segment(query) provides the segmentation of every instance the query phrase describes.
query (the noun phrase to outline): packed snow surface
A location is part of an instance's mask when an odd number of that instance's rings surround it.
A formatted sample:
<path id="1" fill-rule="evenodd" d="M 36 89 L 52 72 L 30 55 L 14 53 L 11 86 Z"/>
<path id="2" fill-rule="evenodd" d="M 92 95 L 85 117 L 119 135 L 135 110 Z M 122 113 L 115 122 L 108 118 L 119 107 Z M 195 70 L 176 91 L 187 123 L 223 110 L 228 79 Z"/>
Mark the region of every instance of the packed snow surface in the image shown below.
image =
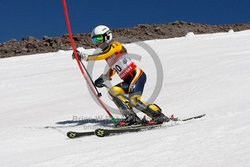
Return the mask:
<path id="1" fill-rule="evenodd" d="M 98 106 L 89 93 L 86 83 L 78 68 L 76 61 L 71 60 L 72 51 L 59 51 L 55 53 L 42 54 L 0 59 L 0 151 L 1 167 L 23 166 L 28 167 L 44 167 L 58 166 L 62 167 L 79 166 L 117 166 L 122 167 L 137 166 L 206 167 L 232 167 L 250 167 L 250 31 L 198 35 L 190 34 L 184 37 L 171 39 L 145 41 L 155 52 L 162 63 L 156 65 L 147 50 L 135 43 L 125 45 L 129 52 L 137 55 L 141 58 L 134 61 L 147 73 L 147 81 L 144 92 L 143 99 L 147 100 L 152 94 L 154 88 L 160 84 L 156 77 L 159 67 L 163 66 L 163 81 L 160 93 L 154 102 L 163 108 L 163 112 L 167 115 L 174 115 L 182 118 L 207 113 L 206 117 L 171 127 L 172 123 L 167 123 L 167 128 L 157 129 L 149 131 L 119 135 L 103 138 L 92 136 L 72 140 L 67 138 L 65 134 L 68 130 L 89 131 L 99 127 L 106 127 L 108 119 L 104 110 Z M 103 72 L 106 65 L 104 61 L 94 63 L 93 78 L 95 79 Z M 107 94 L 107 89 L 98 89 L 104 94 L 101 98 L 108 106 L 115 107 Z M 118 76 L 114 78 L 112 84 L 119 82 Z M 78 48 L 90 54 L 95 50 L 86 50 Z M 119 114 L 113 113 L 115 117 L 121 117 Z M 140 118 L 144 115 L 139 113 Z"/>

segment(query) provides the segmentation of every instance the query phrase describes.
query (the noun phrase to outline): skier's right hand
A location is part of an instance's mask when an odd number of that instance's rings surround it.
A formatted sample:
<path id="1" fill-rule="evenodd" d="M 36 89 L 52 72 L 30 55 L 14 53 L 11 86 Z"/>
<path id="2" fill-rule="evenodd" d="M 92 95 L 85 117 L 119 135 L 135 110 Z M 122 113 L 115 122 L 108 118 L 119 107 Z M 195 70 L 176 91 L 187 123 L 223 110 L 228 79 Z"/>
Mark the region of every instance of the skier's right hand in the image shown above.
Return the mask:
<path id="1" fill-rule="evenodd" d="M 103 85 L 104 81 L 100 76 L 99 78 L 95 80 L 95 86 L 99 88 L 100 88 L 104 87 L 104 83 Z"/>
<path id="2" fill-rule="evenodd" d="M 105 86 L 103 83 L 107 80 L 109 80 L 107 76 L 103 74 L 99 77 L 99 78 L 95 80 L 95 86 L 99 88 L 101 88 Z"/>

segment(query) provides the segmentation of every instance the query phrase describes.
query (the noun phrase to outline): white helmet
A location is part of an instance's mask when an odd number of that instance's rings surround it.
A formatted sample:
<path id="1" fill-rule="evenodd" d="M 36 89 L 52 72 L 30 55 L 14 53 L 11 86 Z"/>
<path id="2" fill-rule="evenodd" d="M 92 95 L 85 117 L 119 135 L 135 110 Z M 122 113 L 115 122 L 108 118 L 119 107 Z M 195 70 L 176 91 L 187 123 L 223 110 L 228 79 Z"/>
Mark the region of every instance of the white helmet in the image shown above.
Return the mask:
<path id="1" fill-rule="evenodd" d="M 96 27 L 92 30 L 91 36 L 93 44 L 94 43 L 102 42 L 106 42 L 109 43 L 112 39 L 112 35 L 111 31 L 108 27 L 103 25 L 100 25 Z"/>

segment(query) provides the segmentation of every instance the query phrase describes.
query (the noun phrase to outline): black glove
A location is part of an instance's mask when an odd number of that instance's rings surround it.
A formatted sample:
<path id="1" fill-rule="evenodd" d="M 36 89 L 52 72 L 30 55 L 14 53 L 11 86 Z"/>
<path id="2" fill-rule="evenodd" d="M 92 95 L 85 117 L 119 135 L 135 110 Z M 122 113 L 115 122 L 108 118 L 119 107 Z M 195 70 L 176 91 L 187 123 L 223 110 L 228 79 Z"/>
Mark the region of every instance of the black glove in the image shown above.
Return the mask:
<path id="1" fill-rule="evenodd" d="M 78 57 L 79 60 L 81 60 L 81 57 L 79 56 L 80 52 L 77 50 L 76 50 Z M 72 57 L 73 61 L 75 59 L 75 55 L 73 50 Z"/>
<path id="2" fill-rule="evenodd" d="M 95 85 L 96 87 L 101 88 L 105 86 L 104 82 L 108 80 L 110 80 L 112 79 L 107 76 L 108 75 L 103 74 L 96 80 L 95 81 Z"/>
<path id="3" fill-rule="evenodd" d="M 104 83 L 103 85 L 104 81 L 101 75 L 99 78 L 95 80 L 95 86 L 99 88 L 100 88 L 104 87 Z"/>

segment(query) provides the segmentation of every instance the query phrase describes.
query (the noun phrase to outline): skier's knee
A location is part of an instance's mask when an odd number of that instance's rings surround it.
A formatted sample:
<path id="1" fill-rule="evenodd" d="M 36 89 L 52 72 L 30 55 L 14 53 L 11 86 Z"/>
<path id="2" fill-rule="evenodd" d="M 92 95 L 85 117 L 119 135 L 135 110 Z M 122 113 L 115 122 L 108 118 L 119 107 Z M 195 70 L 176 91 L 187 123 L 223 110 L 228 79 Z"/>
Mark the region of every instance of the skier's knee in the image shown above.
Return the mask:
<path id="1" fill-rule="evenodd" d="M 129 105 L 129 103 L 127 99 L 126 99 L 124 95 L 125 93 L 123 89 L 117 86 L 115 86 L 109 89 L 109 93 L 112 98 L 112 99 L 118 107 L 126 105 L 127 107 L 128 108 L 132 108 Z"/>
<path id="2" fill-rule="evenodd" d="M 137 106 L 139 101 L 140 101 L 141 97 L 140 95 L 133 95 L 131 96 L 130 97 L 130 104 L 135 107 Z"/>
<path id="3" fill-rule="evenodd" d="M 120 94 L 125 94 L 124 90 L 121 88 L 117 86 L 113 86 L 113 87 L 108 90 L 110 91 L 108 91 L 110 95 L 114 97 Z"/>

